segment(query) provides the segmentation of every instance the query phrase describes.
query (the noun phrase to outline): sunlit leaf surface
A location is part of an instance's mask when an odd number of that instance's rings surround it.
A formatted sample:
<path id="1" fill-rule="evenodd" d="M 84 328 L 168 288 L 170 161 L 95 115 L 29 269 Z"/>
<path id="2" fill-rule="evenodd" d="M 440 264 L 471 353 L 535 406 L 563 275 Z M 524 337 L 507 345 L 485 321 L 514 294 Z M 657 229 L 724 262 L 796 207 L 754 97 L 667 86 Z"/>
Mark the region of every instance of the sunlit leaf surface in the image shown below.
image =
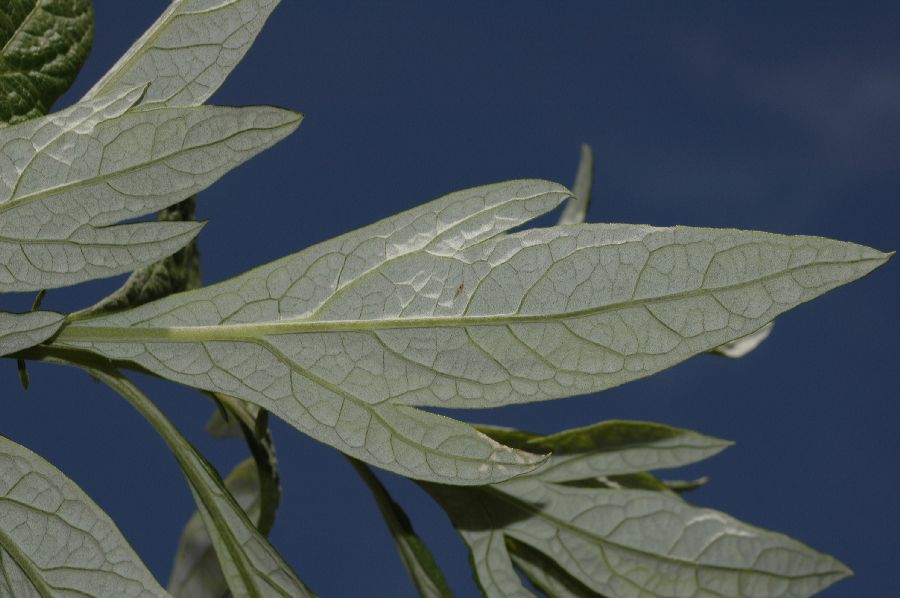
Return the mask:
<path id="1" fill-rule="evenodd" d="M 197 234 L 201 225 L 193 222 L 141 222 L 112 226 L 122 220 L 144 216 L 179 201 L 212 184 L 218 177 L 291 133 L 299 124 L 301 116 L 289 111 L 263 107 L 239 108 L 202 107 L 129 110 L 141 99 L 144 88 L 133 88 L 38 119 L 0 130 L 0 292 L 36 290 L 72 284 L 93 278 L 110 276 L 142 267 L 174 252 Z"/>
<path id="2" fill-rule="evenodd" d="M 56 343 L 91 350 L 110 358 L 133 362 L 166 378 L 256 403 L 309 434 L 357 458 L 414 478 L 458 484 L 491 483 L 529 471 L 539 463 L 527 453 L 508 449 L 455 420 L 418 410 L 414 407 L 483 408 L 570 396 L 601 390 L 649 375 L 754 331 L 784 311 L 865 274 L 884 263 L 889 256 L 863 246 L 819 238 L 730 230 L 586 223 L 500 235 L 553 208 L 571 195 L 563 187 L 543 181 L 515 181 L 459 192 L 256 269 L 224 283 L 160 300 L 127 312 L 85 320 L 63 328 Z"/>
<path id="3" fill-rule="evenodd" d="M 161 16 L 88 93 L 84 99 L 99 97 L 121 87 L 132 87 L 150 83 L 143 101 L 147 104 L 164 104 L 170 106 L 195 106 L 204 103 L 218 88 L 249 49 L 279 0 L 175 0 Z"/>

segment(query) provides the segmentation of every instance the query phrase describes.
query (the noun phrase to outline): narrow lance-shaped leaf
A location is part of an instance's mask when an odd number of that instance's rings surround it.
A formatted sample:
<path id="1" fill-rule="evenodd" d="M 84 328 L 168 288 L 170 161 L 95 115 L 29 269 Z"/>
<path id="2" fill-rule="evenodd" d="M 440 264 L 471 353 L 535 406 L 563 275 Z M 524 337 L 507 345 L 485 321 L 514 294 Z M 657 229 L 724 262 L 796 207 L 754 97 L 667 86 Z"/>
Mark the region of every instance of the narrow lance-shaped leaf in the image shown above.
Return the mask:
<path id="1" fill-rule="evenodd" d="M 108 516 L 71 480 L 36 454 L 0 435 L 0 594 L 3 598 L 58 597 L 73 597 L 119 598 L 124 597 L 161 598 L 169 596 L 158 584 Z"/>
<path id="2" fill-rule="evenodd" d="M 298 126 L 301 118 L 297 113 L 268 107 L 224 108 L 210 106 L 128 111 L 142 97 L 143 89 L 132 89 L 16 126 L 0 129 L 0 292 L 25 291 L 56 287 L 133 270 L 173 253 L 197 234 L 201 225 L 188 222 L 144 222 L 110 226 L 122 220 L 143 216 L 175 203 L 210 185 L 226 172 L 285 137 Z"/>
<path id="3" fill-rule="evenodd" d="M 94 27 L 93 7 L 90 0 L 6 0 L 1 2 L 0 23 L 0 123 L 13 124 L 45 114 L 73 82 L 88 54 L 92 43 Z"/>
<path id="4" fill-rule="evenodd" d="M 4 312 L 0 312 L 0 356 L 18 352 L 41 343 L 53 336 L 63 323 L 64 316 L 53 312 L 41 311 L 19 314 Z"/>
<path id="5" fill-rule="evenodd" d="M 217 558 L 213 544 L 200 513 L 194 513 L 186 525 L 180 538 L 171 575 L 167 589 L 176 598 L 221 598 L 226 595 L 228 587 Z M 259 479 L 255 463 L 252 459 L 247 459 L 236 467 L 224 481 L 224 485 L 252 521 L 257 521 L 260 513 L 260 490 Z"/>
<path id="6" fill-rule="evenodd" d="M 551 209 L 571 195 L 563 187 L 543 181 L 517 181 L 462 191 L 259 268 L 224 283 L 168 298 L 122 313 L 86 320 L 62 328 L 56 344 L 92 350 L 114 360 L 130 361 L 165 378 L 254 402 L 307 433 L 355 457 L 410 477 L 457 484 L 495 482 L 531 470 L 537 463 L 521 451 L 510 451 L 460 423 L 413 407 L 483 408 L 563 397 L 606 389 L 656 372 L 752 332 L 790 308 L 864 275 L 885 262 L 890 256 L 862 246 L 820 238 L 685 227 L 664 228 L 614 224 L 582 224 L 501 234 Z"/>
<path id="7" fill-rule="evenodd" d="M 228 491 L 214 469 L 182 435 L 150 399 L 117 371 L 87 369 L 91 374 L 109 386 L 132 404 L 154 427 L 172 451 L 188 481 L 207 531 L 210 537 L 230 591 L 235 598 L 277 596 L 305 597 L 313 595 L 250 520 L 242 508 Z"/>
<path id="8" fill-rule="evenodd" d="M 584 222 L 591 204 L 594 173 L 594 163 L 592 149 L 588 144 L 581 144 L 581 157 L 572 191 L 574 196 L 565 204 L 558 224 L 563 225 L 579 224 Z"/>
<path id="9" fill-rule="evenodd" d="M 395 502 L 381 482 L 368 466 L 358 460 L 350 458 L 351 463 L 370 490 L 394 541 L 401 559 L 421 598 L 449 598 L 453 595 L 445 578 L 429 549 L 415 531 L 408 517 L 400 505 Z"/>
<path id="10" fill-rule="evenodd" d="M 175 0 L 162 15 L 95 86 L 85 95 L 85 100 L 97 98 L 122 87 L 150 84 L 143 102 L 147 104 L 159 103 L 171 106 L 195 106 L 204 103 L 216 90 L 249 49 L 279 0 Z"/>
<path id="11" fill-rule="evenodd" d="M 639 422 L 608 422 L 543 437 L 489 429 L 498 439 L 556 450 L 545 467 L 529 475 L 490 486 L 471 489 L 423 483 L 424 488 L 445 508 L 471 552 L 478 580 L 488 597 L 531 595 L 515 574 L 514 563 L 552 595 L 627 598 L 649 595 L 686 598 L 803 597 L 812 595 L 850 573 L 842 564 L 789 538 L 745 525 L 722 513 L 693 507 L 639 468 L 667 467 L 703 458 L 696 445 L 721 449 L 722 442 L 692 432 Z M 585 470 L 571 467 L 578 462 L 591 465 Z M 596 484 L 581 484 L 586 473 Z"/>
<path id="12" fill-rule="evenodd" d="M 554 482 L 565 482 L 679 467 L 706 459 L 731 446 L 731 442 L 686 430 L 649 422 L 609 420 L 581 428 L 577 428 L 550 435 L 539 435 L 508 429 L 479 426 L 480 430 L 499 442 L 525 450 L 541 453 L 552 453 L 551 457 L 542 467 L 528 475 Z"/>
<path id="13" fill-rule="evenodd" d="M 797 598 L 811 596 L 849 574 L 849 570 L 838 562 L 780 534 L 759 530 L 716 511 L 693 507 L 671 492 L 622 489 L 586 488 L 553 484 L 534 477 L 478 488 L 465 488 L 427 484 L 426 489 L 443 505 L 475 556 L 479 578 L 503 565 L 513 570 L 504 540 L 508 537 L 534 548 L 558 564 L 569 575 L 593 591 L 612 598 L 634 598 L 647 595 L 686 598 L 712 597 L 747 598 L 756 596 Z M 505 585 L 496 592 L 488 592 L 488 596 L 510 596 Z"/>

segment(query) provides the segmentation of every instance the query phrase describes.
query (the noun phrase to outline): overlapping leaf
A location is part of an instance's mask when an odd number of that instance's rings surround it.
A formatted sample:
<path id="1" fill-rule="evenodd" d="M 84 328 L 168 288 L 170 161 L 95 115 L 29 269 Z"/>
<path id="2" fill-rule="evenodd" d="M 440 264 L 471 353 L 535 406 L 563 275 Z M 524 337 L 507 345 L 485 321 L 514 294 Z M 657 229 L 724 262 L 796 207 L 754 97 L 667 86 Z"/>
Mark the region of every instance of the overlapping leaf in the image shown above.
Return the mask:
<path id="1" fill-rule="evenodd" d="M 722 448 L 723 442 L 687 431 L 634 422 L 611 422 L 548 437 L 529 436 L 526 442 L 538 448 L 558 447 L 544 468 L 524 477 L 474 489 L 424 483 L 424 487 L 446 510 L 470 549 L 479 583 L 488 597 L 533 596 L 520 579 L 514 563 L 539 586 L 558 596 L 602 596 L 620 598 L 647 596 L 690 598 L 809 597 L 850 573 L 842 564 L 784 536 L 745 525 L 722 513 L 691 506 L 662 486 L 635 490 L 644 484 L 620 484 L 612 481 L 617 473 L 640 474 L 645 465 L 673 466 L 705 458 L 696 445 Z M 580 468 L 571 466 L 576 460 L 591 466 Z M 508 441 L 510 434 L 501 432 L 497 437 Z"/>
<path id="2" fill-rule="evenodd" d="M 204 103 L 221 84 L 249 49 L 271 13 L 281 0 L 175 0 L 156 22 L 88 93 L 84 99 L 96 98 L 122 87 L 127 88 L 150 83 L 143 103 L 148 104 L 164 104 L 168 106 L 195 106 Z"/>
<path id="3" fill-rule="evenodd" d="M 193 446 L 188 442 L 157 407 L 129 381 L 116 371 L 88 369 L 88 371 L 124 397 L 154 426 L 171 449 L 188 481 L 207 532 L 210 538 L 229 589 L 235 598 L 255 598 L 273 596 L 307 597 L 313 595 L 247 516 L 242 507 L 229 492 L 213 468 Z"/>
<path id="4" fill-rule="evenodd" d="M 91 47 L 94 27 L 92 3 L 88 0 L 2 0 L 0 4 L 0 123 L 12 124 L 45 114 L 73 82 Z"/>
<path id="5" fill-rule="evenodd" d="M 62 324 L 64 317 L 60 314 L 44 311 L 38 311 L 21 314 L 0 312 L 0 356 L 11 354 L 28 348 L 43 342 L 55 334 Z"/>
<path id="6" fill-rule="evenodd" d="M 731 442 L 693 432 L 656 423 L 610 420 L 582 428 L 573 429 L 551 435 L 540 435 L 511 429 L 481 426 L 480 430 L 503 444 L 538 453 L 552 453 L 551 459 L 529 476 L 537 476 L 546 481 L 561 482 L 636 473 L 684 466 L 710 457 L 730 446 Z"/>
<path id="7" fill-rule="evenodd" d="M 167 589 L 176 598 L 221 598 L 226 595 L 228 587 L 217 558 L 213 544 L 200 513 L 195 513 L 186 525 L 180 539 L 170 580 Z M 260 488 L 256 465 L 252 459 L 247 459 L 236 467 L 224 481 L 224 485 L 247 515 L 253 521 L 258 521 L 260 513 Z"/>
<path id="8" fill-rule="evenodd" d="M 293 112 L 267 107 L 237 108 L 204 107 L 130 110 L 141 98 L 144 89 L 134 88 L 12 127 L 0 129 L 0 292 L 33 290 L 61 286 L 133 270 L 174 252 L 199 232 L 200 224 L 184 222 L 144 222 L 111 226 L 121 220 L 142 216 L 166 207 L 210 185 L 224 173 L 286 136 L 298 126 L 301 117 Z"/>
<path id="9" fill-rule="evenodd" d="M 93 596 L 99 598 L 142 597 L 167 597 L 166 592 L 160 587 L 107 515 L 68 478 L 37 455 L 0 435 L 0 598 Z"/>
<path id="10" fill-rule="evenodd" d="M 411 477 L 450 483 L 488 483 L 526 472 L 536 465 L 533 459 L 488 440 L 460 422 L 414 409 L 418 406 L 481 408 L 563 397 L 605 389 L 656 372 L 752 332 L 786 310 L 863 275 L 885 262 L 889 255 L 854 244 L 815 238 L 730 230 L 589 224 L 499 234 L 553 208 L 570 195 L 563 187 L 543 181 L 516 181 L 462 191 L 251 271 L 225 283 L 164 299 L 127 312 L 86 320 L 63 328 L 56 343 L 95 351 L 109 358 L 131 361 L 166 378 L 256 403 L 311 435 L 355 457 Z"/>

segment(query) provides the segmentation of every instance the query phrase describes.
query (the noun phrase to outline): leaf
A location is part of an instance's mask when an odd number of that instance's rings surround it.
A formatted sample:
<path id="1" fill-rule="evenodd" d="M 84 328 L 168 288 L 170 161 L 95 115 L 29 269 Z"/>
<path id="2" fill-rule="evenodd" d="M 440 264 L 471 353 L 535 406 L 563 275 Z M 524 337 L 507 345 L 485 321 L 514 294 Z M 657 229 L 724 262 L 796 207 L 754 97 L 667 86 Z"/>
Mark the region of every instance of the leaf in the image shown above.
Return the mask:
<path id="1" fill-rule="evenodd" d="M 424 484 L 425 488 L 447 511 L 472 553 L 480 583 L 488 596 L 529 596 L 508 577 L 513 570 L 505 539 L 515 540 L 545 555 L 580 584 L 597 593 L 614 598 L 628 598 L 649 595 L 671 597 L 804 597 L 813 595 L 851 573 L 840 563 L 784 536 L 745 525 L 722 513 L 690 506 L 673 493 L 643 490 L 586 488 L 548 483 L 537 476 L 476 488 Z"/>
<path id="2" fill-rule="evenodd" d="M 229 588 L 234 598 L 249 597 L 278 596 L 304 597 L 313 595 L 250 520 L 245 512 L 228 491 L 214 469 L 180 433 L 152 401 L 117 371 L 87 368 L 89 373 L 109 386 L 132 404 L 154 427 L 172 451 L 188 481 L 207 531 L 210 536 Z"/>
<path id="3" fill-rule="evenodd" d="M 532 548 L 526 544 L 507 538 L 506 542 L 512 563 L 519 570 L 538 588 L 550 598 L 603 598 L 603 596 L 587 587 L 571 576 L 551 559 L 539 551 Z"/>
<path id="4" fill-rule="evenodd" d="M 594 174 L 594 162 L 591 147 L 587 144 L 581 144 L 581 157 L 573 188 L 573 196 L 566 204 L 559 220 L 560 225 L 582 224 L 585 220 L 590 206 Z"/>
<path id="5" fill-rule="evenodd" d="M 117 221 L 143 216 L 173 204 L 214 183 L 221 175 L 288 135 L 300 124 L 300 114 L 268 107 L 224 108 L 210 106 L 128 111 L 141 97 L 143 89 L 132 89 L 16 126 L 0 129 L 0 292 L 25 291 L 62 286 L 133 270 L 173 253 L 197 234 L 201 224 L 181 222 L 142 222 L 113 226 Z"/>
<path id="6" fill-rule="evenodd" d="M 774 322 L 770 322 L 758 330 L 750 334 L 725 344 L 716 348 L 713 352 L 729 358 L 739 358 L 743 357 L 754 350 L 764 341 L 768 338 L 774 325 Z"/>
<path id="7" fill-rule="evenodd" d="M 142 305 L 151 301 L 176 293 L 200 287 L 201 283 L 199 251 L 196 238 L 187 245 L 173 254 L 140 270 L 133 272 L 121 287 L 95 305 L 72 316 L 76 318 L 113 312 Z M 196 197 L 192 196 L 186 200 L 160 211 L 157 220 L 165 222 L 189 222 L 194 220 L 196 215 Z"/>
<path id="8" fill-rule="evenodd" d="M 20 314 L 0 312 L 0 356 L 12 354 L 44 342 L 55 334 L 63 323 L 64 316 L 53 312 L 39 311 Z"/>
<path id="9" fill-rule="evenodd" d="M 147 93 L 143 100 L 144 104 L 164 104 L 170 106 L 195 106 L 204 103 L 216 90 L 249 49 L 279 0 L 175 0 L 162 15 L 87 94 L 84 99 L 94 99 L 123 87 L 128 88 L 149 83 Z"/>
<path id="10" fill-rule="evenodd" d="M 278 508 L 281 501 L 281 487 L 275 448 L 268 422 L 268 413 L 254 405 L 219 393 L 210 393 L 212 399 L 216 401 L 220 408 L 207 425 L 207 431 L 215 437 L 244 437 L 257 469 L 257 478 L 261 496 L 259 514 L 256 526 L 260 533 L 267 536 L 274 524 Z M 224 414 L 228 415 L 228 421 L 219 418 Z"/>
<path id="11" fill-rule="evenodd" d="M 93 38 L 94 18 L 92 3 L 88 0 L 5 0 L 0 18 L 0 123 L 13 124 L 46 114 L 58 98 L 70 87 L 89 53 Z"/>
<path id="12" fill-rule="evenodd" d="M 584 224 L 500 234 L 552 209 L 571 195 L 561 186 L 543 181 L 515 181 L 459 192 L 256 269 L 222 284 L 166 298 L 133 310 L 74 323 L 61 329 L 55 345 L 93 351 L 107 358 L 131 363 L 171 380 L 253 402 L 314 437 L 364 461 L 413 478 L 456 484 L 485 484 L 525 473 L 540 463 L 533 455 L 507 449 L 462 423 L 413 407 L 488 408 L 595 392 L 646 376 L 747 334 L 796 305 L 866 274 L 890 257 L 867 247 L 820 238 L 685 227 L 663 228 L 614 224 Z"/>
<path id="13" fill-rule="evenodd" d="M 222 598 L 228 592 L 228 587 L 217 559 L 215 551 L 200 513 L 194 513 L 186 525 L 180 539 L 171 577 L 167 589 L 174 597 L 207 598 Z M 247 459 L 238 465 L 224 481 L 224 485 L 247 515 L 250 520 L 258 521 L 260 510 L 260 486 L 256 466 L 253 459 Z"/>
<path id="14" fill-rule="evenodd" d="M 546 436 L 499 428 L 480 426 L 479 429 L 499 442 L 536 453 L 553 453 L 546 465 L 528 475 L 538 476 L 547 481 L 564 482 L 684 466 L 710 457 L 730 446 L 731 442 L 660 424 L 645 422 L 611 420 Z"/>
<path id="15" fill-rule="evenodd" d="M 100 598 L 168 596 L 158 584 L 108 516 L 73 482 L 36 454 L 0 435 L 0 595 L 5 598 L 90 596 Z"/>
<path id="16" fill-rule="evenodd" d="M 424 598 L 447 598 L 453 595 L 445 578 L 429 549 L 416 533 L 408 517 L 401 507 L 394 501 L 378 478 L 364 463 L 351 458 L 350 461 L 371 492 L 393 538 L 401 559 L 414 584 L 419 595 Z"/>

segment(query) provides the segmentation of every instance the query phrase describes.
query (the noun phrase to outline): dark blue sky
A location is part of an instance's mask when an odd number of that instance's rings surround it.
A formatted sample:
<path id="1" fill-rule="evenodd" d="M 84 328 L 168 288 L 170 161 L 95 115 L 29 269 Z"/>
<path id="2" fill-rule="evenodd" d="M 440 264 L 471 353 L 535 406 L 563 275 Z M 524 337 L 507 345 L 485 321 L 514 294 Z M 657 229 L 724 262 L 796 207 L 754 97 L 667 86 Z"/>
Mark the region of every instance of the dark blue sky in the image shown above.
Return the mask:
<path id="1" fill-rule="evenodd" d="M 457 189 L 513 178 L 540 177 L 571 183 L 581 141 L 593 144 L 598 166 L 592 221 L 718 226 L 823 235 L 894 251 L 900 244 L 900 9 L 896 2 L 535 2 L 284 2 L 250 54 L 214 99 L 217 104 L 276 104 L 302 111 L 308 118 L 295 135 L 201 195 L 200 216 L 211 221 L 201 236 L 205 281 L 214 282 Z M 467 419 L 548 432 L 614 417 L 658 421 L 737 441 L 727 452 L 679 474 L 712 476 L 710 484 L 689 500 L 725 511 L 753 524 L 787 533 L 845 561 L 857 575 L 822 594 L 831 598 L 894 595 L 900 551 L 900 451 L 897 350 L 900 277 L 896 260 L 872 275 L 783 316 L 763 349 L 740 361 L 700 357 L 657 376 L 596 395 L 517 408 L 455 414 Z M 125 402 L 76 371 L 33 365 L 31 392 L 17 389 L 14 362 L 4 362 L 4 433 L 43 455 L 77 481 L 109 512 L 157 576 L 165 584 L 178 534 L 194 505 L 176 465 L 156 435 Z M 285 495 L 272 541 L 313 589 L 325 596 L 413 596 L 413 592 L 366 489 L 340 455 L 279 422 L 275 424 Z M 67 101 L 79 97 L 162 11 L 167 0 L 133 2 L 98 0 L 95 50 Z M 382 476 L 409 513 L 461 597 L 475 593 L 463 546 L 438 508 L 406 480 Z M 245 456 L 242 443 L 213 441 L 202 432 L 211 408 L 197 393 L 168 383 L 141 378 L 137 380 L 223 472 Z M 65 311 L 90 304 L 118 280 L 50 292 L 46 306 Z"/>

